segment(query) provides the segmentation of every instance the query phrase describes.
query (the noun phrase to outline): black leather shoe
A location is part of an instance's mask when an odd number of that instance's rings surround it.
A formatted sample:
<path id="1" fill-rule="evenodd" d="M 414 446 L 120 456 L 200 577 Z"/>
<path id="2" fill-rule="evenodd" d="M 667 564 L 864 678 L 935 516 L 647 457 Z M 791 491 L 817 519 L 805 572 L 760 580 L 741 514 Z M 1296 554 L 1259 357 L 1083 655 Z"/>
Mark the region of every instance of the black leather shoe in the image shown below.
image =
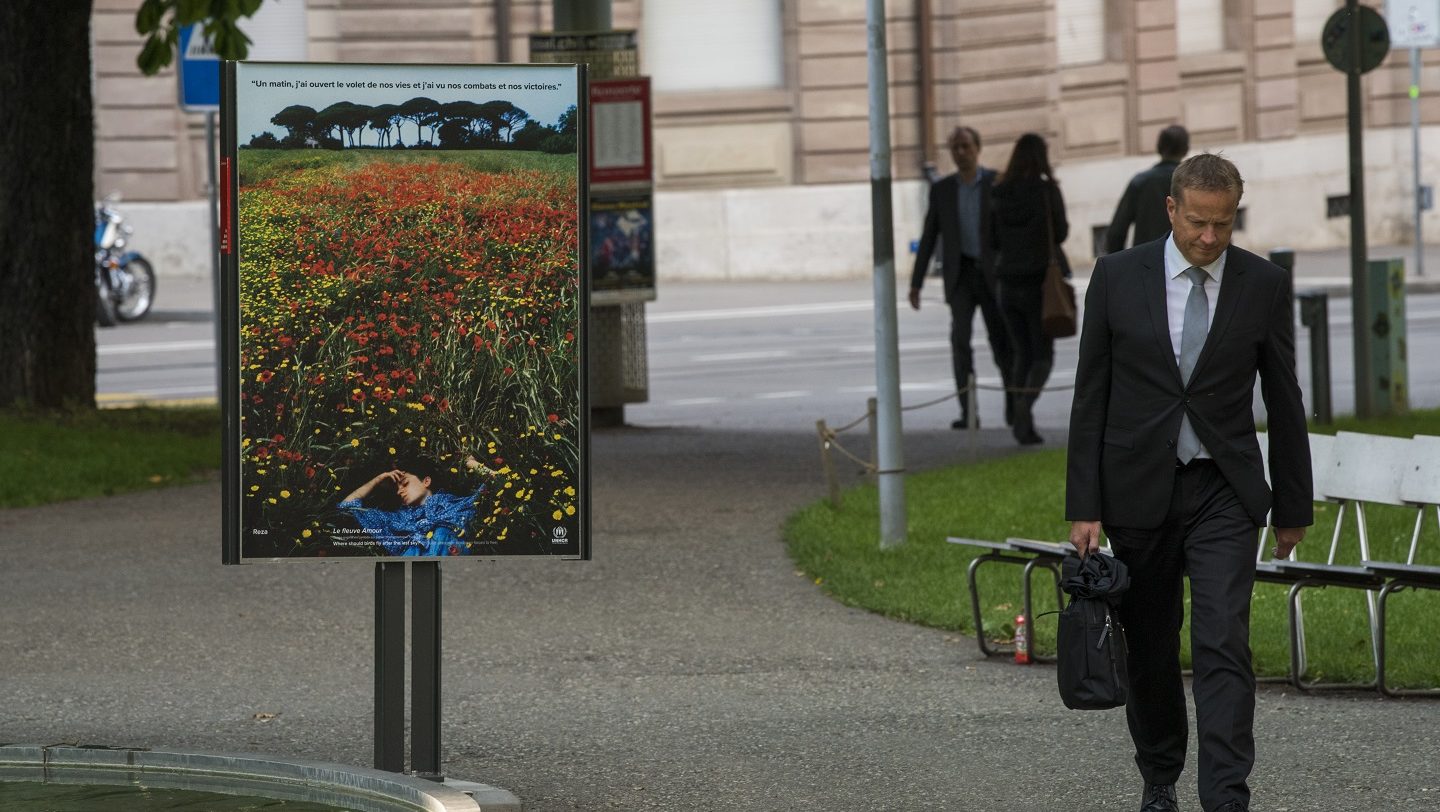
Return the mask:
<path id="1" fill-rule="evenodd" d="M 1248 812 L 1248 807 L 1237 801 L 1230 801 L 1218 808 L 1215 812 Z"/>
<path id="2" fill-rule="evenodd" d="M 1144 790 L 1140 812 L 1177 812 L 1179 810 L 1174 784 L 1150 784 L 1146 783 Z"/>
<path id="3" fill-rule="evenodd" d="M 967 416 L 963 416 L 956 420 L 952 421 L 951 426 L 952 430 L 965 430 L 970 428 L 970 418 Z M 974 427 L 978 429 L 981 426 L 977 417 L 974 421 Z"/>

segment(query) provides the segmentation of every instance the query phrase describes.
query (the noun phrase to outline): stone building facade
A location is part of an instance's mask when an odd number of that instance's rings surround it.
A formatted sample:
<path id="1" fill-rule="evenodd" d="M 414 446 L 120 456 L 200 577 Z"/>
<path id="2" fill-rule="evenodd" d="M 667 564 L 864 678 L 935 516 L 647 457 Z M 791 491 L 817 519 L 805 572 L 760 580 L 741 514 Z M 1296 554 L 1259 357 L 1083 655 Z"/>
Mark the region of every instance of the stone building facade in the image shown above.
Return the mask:
<path id="1" fill-rule="evenodd" d="M 1349 221 L 1326 213 L 1347 190 L 1344 76 L 1325 63 L 1319 43 L 1323 22 L 1344 0 L 890 0 L 887 30 L 898 272 L 908 271 L 908 245 L 920 230 L 924 161 L 950 172 L 944 137 L 961 121 L 983 133 L 982 163 L 1001 168 L 1016 136 L 1034 130 L 1048 137 L 1073 224 L 1066 250 L 1082 267 L 1093 255 L 1093 232 L 1105 224 L 1128 176 L 1153 162 L 1154 134 L 1173 121 L 1188 126 L 1196 149 L 1224 150 L 1247 178 L 1245 230 L 1237 240 L 1261 252 L 1281 244 L 1304 249 L 1344 245 Z M 639 31 L 641 69 L 653 82 L 659 279 L 856 277 L 870 272 L 866 0 L 611 0 L 613 26 Z M 133 65 L 140 43 L 132 24 L 140 0 L 96 0 L 93 26 L 97 115 L 97 191 L 120 191 L 145 238 L 172 268 L 205 273 L 205 117 L 178 111 L 173 72 L 143 78 Z M 526 62 L 529 33 L 552 28 L 551 0 L 266 0 L 271 4 L 304 5 L 309 60 L 343 62 Z M 1408 52 L 1397 52 L 1364 78 L 1368 209 L 1372 243 L 1407 241 L 1412 233 Z M 1424 122 L 1440 122 L 1440 58 L 1421 79 Z M 1425 164 L 1434 170 L 1440 131 L 1425 127 Z"/>

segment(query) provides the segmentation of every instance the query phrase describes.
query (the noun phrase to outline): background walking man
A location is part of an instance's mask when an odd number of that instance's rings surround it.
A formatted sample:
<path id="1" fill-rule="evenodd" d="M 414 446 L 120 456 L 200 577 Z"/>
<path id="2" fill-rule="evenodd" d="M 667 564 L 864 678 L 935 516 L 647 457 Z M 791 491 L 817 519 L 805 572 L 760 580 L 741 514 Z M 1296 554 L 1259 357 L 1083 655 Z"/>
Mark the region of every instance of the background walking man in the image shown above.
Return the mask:
<path id="1" fill-rule="evenodd" d="M 954 130 L 948 143 L 958 171 L 937 181 L 930 189 L 929 204 L 913 271 L 909 296 L 910 307 L 918 311 L 921 305 L 920 292 L 938 240 L 943 240 L 941 260 L 945 299 L 952 311 L 951 337 L 952 363 L 960 404 L 960 416 L 951 427 L 962 430 L 979 417 L 969 413 L 966 386 L 974 368 L 971 338 L 975 310 L 980 309 L 995 362 L 1008 389 L 1012 357 L 1005 329 L 994 294 L 993 259 L 985 238 L 989 231 L 990 192 L 996 173 L 979 165 L 980 136 L 973 128 L 961 126 Z M 1006 392 L 1006 423 L 1013 422 L 1012 397 Z"/>
<path id="2" fill-rule="evenodd" d="M 1165 202 L 1169 194 L 1172 173 L 1189 151 L 1189 135 L 1185 128 L 1177 124 L 1166 127 L 1158 134 L 1156 148 L 1161 161 L 1131 178 L 1106 231 L 1105 253 L 1114 253 L 1124 249 L 1128 233 L 1133 223 L 1134 237 L 1131 245 L 1138 245 L 1164 237 L 1171 229 Z"/>

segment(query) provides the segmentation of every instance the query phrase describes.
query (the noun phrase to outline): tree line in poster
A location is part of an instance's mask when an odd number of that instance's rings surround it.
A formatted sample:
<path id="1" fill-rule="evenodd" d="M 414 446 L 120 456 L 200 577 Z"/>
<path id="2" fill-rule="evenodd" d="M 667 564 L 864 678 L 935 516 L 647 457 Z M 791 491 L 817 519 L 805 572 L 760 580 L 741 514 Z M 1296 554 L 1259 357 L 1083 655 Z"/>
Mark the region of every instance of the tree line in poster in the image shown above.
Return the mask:
<path id="1" fill-rule="evenodd" d="M 535 120 L 522 108 L 507 100 L 439 102 L 427 97 L 414 97 L 402 103 L 371 105 L 340 101 L 320 109 L 298 104 L 285 107 L 269 120 L 287 131 L 283 138 L 267 131 L 254 135 L 246 146 L 258 149 L 341 149 L 363 147 L 398 149 L 513 149 L 562 154 L 576 151 L 577 110 L 574 105 L 565 110 L 551 126 Z"/>

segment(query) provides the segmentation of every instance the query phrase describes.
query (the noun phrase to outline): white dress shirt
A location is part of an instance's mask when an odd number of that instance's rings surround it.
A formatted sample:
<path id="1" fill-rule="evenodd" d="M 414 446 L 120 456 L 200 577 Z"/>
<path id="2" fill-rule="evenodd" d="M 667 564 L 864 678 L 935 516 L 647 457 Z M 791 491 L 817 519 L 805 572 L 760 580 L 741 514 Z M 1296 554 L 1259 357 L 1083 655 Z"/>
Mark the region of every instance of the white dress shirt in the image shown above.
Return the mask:
<path id="1" fill-rule="evenodd" d="M 1184 272 L 1192 265 L 1184 257 L 1175 242 L 1173 232 L 1165 242 L 1166 297 L 1169 334 L 1177 366 L 1180 360 L 1186 304 L 1193 284 Z M 1208 265 L 1198 267 L 1207 272 L 1210 278 L 1205 287 L 1207 298 L 1207 330 L 1213 322 L 1222 282 L 1227 252 L 1222 252 L 1218 259 Z M 1212 457 L 1202 443 L 1198 458 L 1208 458 Z"/>

